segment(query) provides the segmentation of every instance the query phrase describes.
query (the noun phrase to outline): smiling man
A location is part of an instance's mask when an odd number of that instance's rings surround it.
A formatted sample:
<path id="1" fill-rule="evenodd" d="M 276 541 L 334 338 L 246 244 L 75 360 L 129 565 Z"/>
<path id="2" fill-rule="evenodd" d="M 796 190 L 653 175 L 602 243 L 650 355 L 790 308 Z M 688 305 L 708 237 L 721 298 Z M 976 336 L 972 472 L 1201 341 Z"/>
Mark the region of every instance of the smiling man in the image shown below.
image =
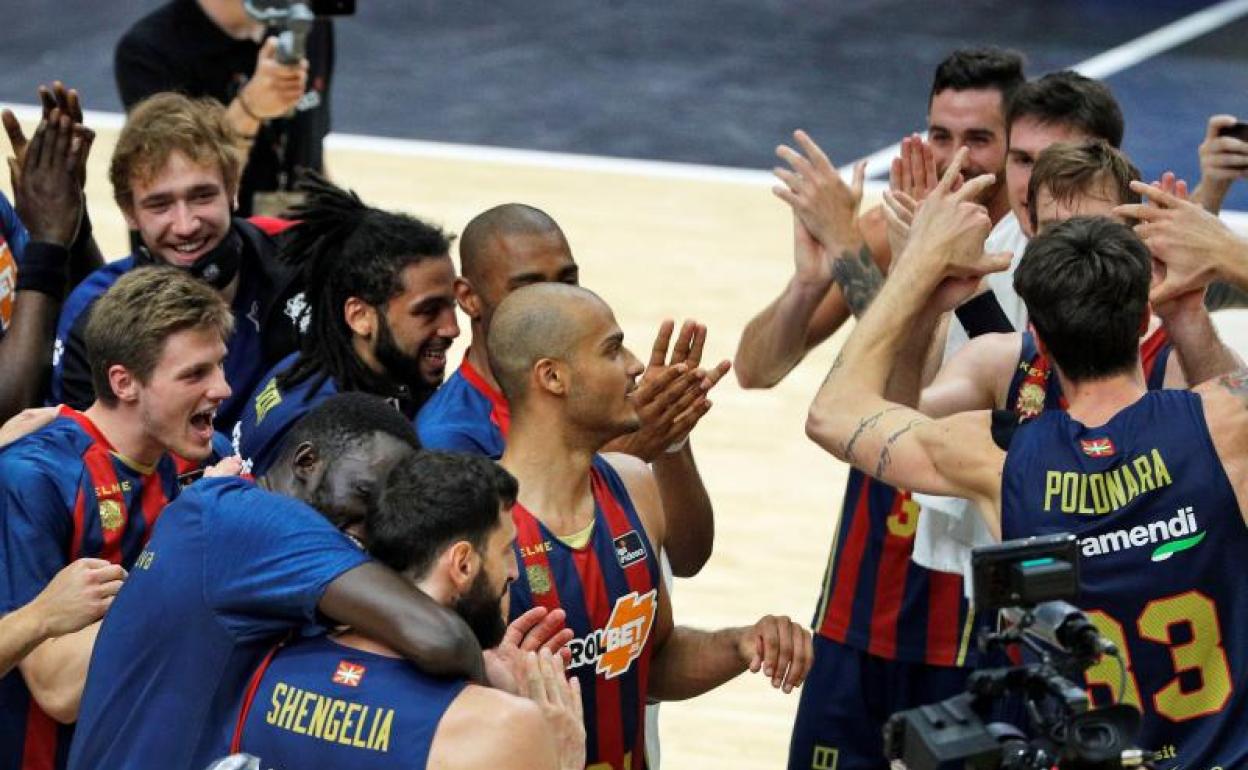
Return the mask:
<path id="1" fill-rule="evenodd" d="M 309 329 L 301 352 L 287 357 L 269 372 L 249 399 L 234 432 L 235 447 L 254 473 L 263 473 L 276 458 L 285 435 L 300 416 L 337 392 L 360 391 L 388 398 L 410 420 L 443 380 L 447 351 L 459 331 L 455 315 L 455 270 L 449 254 L 451 238 L 438 228 L 406 214 L 388 212 L 365 205 L 353 192 L 346 191 L 317 176 L 300 186 L 308 199 L 292 213 L 298 218 L 282 253 L 286 260 L 300 265 L 307 287 Z"/>
<path id="2" fill-rule="evenodd" d="M 235 320 L 224 373 L 234 393 L 218 410 L 216 425 L 225 430 L 234 424 L 246 398 L 269 367 L 296 348 L 302 302 L 295 274 L 277 259 L 278 246 L 273 237 L 290 225 L 287 221 L 258 218 L 247 220 L 232 217 L 241 166 L 234 136 L 221 105 L 209 100 L 194 101 L 178 94 L 166 93 L 151 97 L 133 109 L 119 137 L 109 170 L 114 196 L 131 230 L 139 235 L 135 252 L 94 272 L 67 298 L 58 323 L 53 362 L 52 398 L 75 408 L 85 408 L 96 396 L 83 341 L 92 303 L 122 275 L 142 264 L 167 264 L 184 269 L 215 288 L 231 307 Z"/>
<path id="3" fill-rule="evenodd" d="M 67 563 L 82 556 L 97 557 L 130 569 L 144 547 L 161 512 L 179 490 L 179 472 L 188 468 L 170 452 L 198 464 L 214 454 L 212 421 L 216 408 L 231 394 L 221 369 L 233 320 L 221 296 L 180 270 L 153 267 L 129 272 L 100 298 L 85 333 L 97 399 L 84 413 L 65 407 L 50 425 L 8 446 L 0 457 L 0 611 L 10 611 L 31 601 Z M 56 724 L 74 722 L 98 623 L 83 630 L 45 642 L 0 682 L 0 708 L 6 716 L 0 729 L 0 768 L 53 768 L 55 758 L 68 747 L 69 729 Z"/>

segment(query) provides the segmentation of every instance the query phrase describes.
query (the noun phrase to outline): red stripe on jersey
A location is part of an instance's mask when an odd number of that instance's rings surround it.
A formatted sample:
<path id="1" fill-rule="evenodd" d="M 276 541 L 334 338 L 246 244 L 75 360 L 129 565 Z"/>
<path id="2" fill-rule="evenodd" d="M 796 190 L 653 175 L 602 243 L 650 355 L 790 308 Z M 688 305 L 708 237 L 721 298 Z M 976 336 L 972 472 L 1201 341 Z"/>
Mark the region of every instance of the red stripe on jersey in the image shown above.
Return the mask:
<path id="1" fill-rule="evenodd" d="M 625 511 L 598 470 L 591 469 L 591 488 L 594 496 L 602 510 L 613 540 L 626 534 L 634 529 Z M 648 559 L 644 559 L 622 569 L 631 589 L 641 596 L 655 588 L 647 568 Z M 645 716 L 644 698 L 638 709 L 638 726 L 635 744 L 632 748 L 632 763 L 639 768 L 645 756 Z M 649 641 L 637 660 L 638 670 L 638 692 L 643 695 L 648 692 L 648 677 L 652 646 Z M 644 535 L 644 531 L 637 534 Z"/>
<path id="2" fill-rule="evenodd" d="M 143 488 L 140 500 L 140 510 L 146 523 L 144 534 L 144 546 L 151 537 L 155 522 L 169 501 L 165 493 L 164 487 L 158 474 L 155 472 L 142 479 Z"/>
<path id="3" fill-rule="evenodd" d="M 871 654 L 891 659 L 896 657 L 898 619 L 905 594 L 906 582 L 913 543 L 913 534 L 909 537 L 900 536 L 886 529 L 883 541 L 883 547 L 877 572 L 872 614 L 870 623 L 871 635 L 868 650 Z M 918 514 L 902 509 L 910 499 L 909 493 L 898 491 L 894 496 L 889 519 L 903 521 L 905 517 Z"/>
<path id="4" fill-rule="evenodd" d="M 128 513 L 124 495 L 120 489 L 112 458 L 107 448 L 97 443 L 89 448 L 83 456 L 83 461 L 96 494 L 97 514 L 100 518 L 103 541 L 99 557 L 113 563 L 121 563 L 121 541 L 128 519 Z M 105 509 L 114 505 L 118 508 L 105 517 Z M 113 514 L 119 515 L 119 519 L 112 518 Z"/>
<path id="5" fill-rule="evenodd" d="M 553 610 L 561 607 L 560 598 L 546 547 L 548 547 L 536 517 L 517 501 L 512 508 L 513 521 L 517 529 L 516 540 L 521 552 L 526 579 L 530 568 L 543 569 L 550 588 L 543 592 L 533 591 L 533 580 L 527 580 L 534 605 Z"/>
<path id="6" fill-rule="evenodd" d="M 929 583 L 929 605 L 927 631 L 926 663 L 933 665 L 950 666 L 959 664 L 958 655 L 960 650 L 962 630 L 956 621 L 960 616 L 962 589 L 962 579 L 960 575 L 930 570 L 927 575 Z"/>
<path id="7" fill-rule="evenodd" d="M 1141 363 L 1146 379 L 1150 376 L 1157 362 L 1157 357 L 1169 341 L 1168 335 L 1164 326 L 1160 326 L 1141 343 L 1140 350 Z"/>
<path id="8" fill-rule="evenodd" d="M 70 545 L 69 560 L 73 561 L 78 559 L 81 555 L 81 548 L 85 523 L 84 517 L 85 507 L 85 491 L 80 487 L 77 492 L 73 516 L 73 533 Z"/>
<path id="9" fill-rule="evenodd" d="M 460 372 L 469 383 L 490 402 L 492 407 L 490 417 L 491 421 L 500 431 L 505 440 L 509 431 L 510 417 L 509 406 L 503 394 L 495 388 L 490 385 L 465 357 L 460 368 Z"/>
<path id="10" fill-rule="evenodd" d="M 27 714 L 25 735 L 20 766 L 21 770 L 53 770 L 55 766 L 58 724 L 42 710 L 32 696 Z"/>
<path id="11" fill-rule="evenodd" d="M 824 619 L 818 633 L 836 641 L 844 642 L 852 619 L 853 600 L 856 593 L 860 567 L 864 558 L 869 526 L 869 493 L 872 480 L 864 477 L 858 500 L 853 511 L 853 520 L 841 554 Z"/>
<path id="12" fill-rule="evenodd" d="M 247 221 L 254 225 L 267 235 L 272 236 L 279 234 L 300 222 L 300 220 L 292 220 L 258 215 L 249 217 Z"/>
<path id="13" fill-rule="evenodd" d="M 620 704 L 620 679 L 594 676 L 598 742 L 598 757 L 604 759 L 620 757 L 624 754 L 623 737 L 623 721 Z M 609 616 L 614 606 L 606 585 L 606 579 L 591 542 L 585 547 L 572 550 L 572 560 L 581 582 L 588 617 L 593 618 L 599 615 Z"/>

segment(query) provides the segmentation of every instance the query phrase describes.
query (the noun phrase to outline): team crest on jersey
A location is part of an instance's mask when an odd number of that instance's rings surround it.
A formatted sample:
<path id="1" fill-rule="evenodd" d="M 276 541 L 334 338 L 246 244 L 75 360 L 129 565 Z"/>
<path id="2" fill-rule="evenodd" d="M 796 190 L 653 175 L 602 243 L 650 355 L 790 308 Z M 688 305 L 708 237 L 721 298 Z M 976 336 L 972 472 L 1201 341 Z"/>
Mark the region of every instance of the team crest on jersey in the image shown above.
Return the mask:
<path id="1" fill-rule="evenodd" d="M 122 508 L 121 503 L 115 500 L 107 499 L 99 500 L 99 514 L 102 527 L 107 532 L 112 532 L 120 529 L 123 523 Z"/>
<path id="2" fill-rule="evenodd" d="M 613 544 L 618 563 L 623 569 L 645 560 L 647 552 L 643 542 L 637 531 L 632 530 L 614 539 Z"/>
<path id="3" fill-rule="evenodd" d="M 1089 457 L 1096 458 L 1110 457 L 1115 454 L 1116 449 L 1111 439 L 1107 437 L 1102 438 L 1090 439 L 1080 439 L 1080 445 L 1083 453 Z"/>
<path id="4" fill-rule="evenodd" d="M 1028 381 L 1021 386 L 1018 397 L 1017 406 L 1017 411 L 1023 418 L 1031 418 L 1040 414 L 1044 409 L 1046 392 L 1044 388 L 1035 382 Z"/>
<path id="5" fill-rule="evenodd" d="M 595 672 L 610 680 L 627 672 L 633 663 L 643 652 L 654 623 L 658 605 L 656 589 L 652 589 L 641 596 L 635 591 L 618 598 L 606 626 L 593 631 L 583 638 L 572 640 L 569 645 L 572 657 L 569 669 L 584 665 L 595 664 Z"/>
<path id="6" fill-rule="evenodd" d="M 363 665 L 355 664 L 345 660 L 341 660 L 332 678 L 332 683 L 353 687 L 358 687 L 361 683 L 366 669 Z"/>
<path id="7" fill-rule="evenodd" d="M 549 570 L 545 565 L 539 564 L 534 564 L 526 566 L 526 577 L 531 591 L 535 594 L 544 594 L 549 592 L 552 587 L 552 578 Z"/>

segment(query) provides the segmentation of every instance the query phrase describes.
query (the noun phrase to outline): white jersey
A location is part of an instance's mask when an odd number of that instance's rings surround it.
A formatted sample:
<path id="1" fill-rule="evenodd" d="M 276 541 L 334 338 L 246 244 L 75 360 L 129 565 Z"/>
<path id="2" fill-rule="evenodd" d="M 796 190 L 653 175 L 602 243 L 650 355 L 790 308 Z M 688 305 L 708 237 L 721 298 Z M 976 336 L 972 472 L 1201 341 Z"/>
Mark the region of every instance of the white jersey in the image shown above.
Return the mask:
<path id="1" fill-rule="evenodd" d="M 963 499 L 921 494 L 912 497 L 921 507 L 912 556 L 915 562 L 929 569 L 947 572 L 961 572 L 964 577 L 964 591 L 969 599 L 972 586 L 970 548 L 995 542 L 973 503 Z M 1028 242 L 1015 215 L 1011 211 L 995 225 L 984 244 L 988 253 L 1011 251 L 1013 255 L 1009 270 L 989 275 L 987 281 L 1005 314 L 1017 331 L 1024 331 L 1027 323 L 1026 306 L 1013 289 L 1013 276 Z M 967 333 L 955 315 L 950 320 L 942 364 L 947 361 L 970 340 Z"/>

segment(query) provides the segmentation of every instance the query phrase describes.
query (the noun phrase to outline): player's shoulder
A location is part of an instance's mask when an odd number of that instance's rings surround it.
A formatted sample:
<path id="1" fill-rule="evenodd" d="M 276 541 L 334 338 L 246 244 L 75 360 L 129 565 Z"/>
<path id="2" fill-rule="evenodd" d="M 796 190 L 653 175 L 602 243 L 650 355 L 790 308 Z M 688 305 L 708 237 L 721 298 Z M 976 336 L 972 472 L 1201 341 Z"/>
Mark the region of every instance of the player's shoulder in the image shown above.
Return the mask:
<path id="1" fill-rule="evenodd" d="M 612 452 L 596 455 L 595 466 L 602 470 L 609 470 L 616 475 L 635 511 L 645 525 L 652 539 L 658 538 L 661 543 L 665 530 L 663 506 L 656 479 L 650 465 L 640 458 L 625 453 Z"/>
<path id="2" fill-rule="evenodd" d="M 468 684 L 453 701 L 439 723 L 430 752 L 430 767 L 435 754 L 445 757 L 471 755 L 475 766 L 517 767 L 519 759 L 531 761 L 551 751 L 544 717 L 536 703 L 493 688 Z M 468 766 L 455 761 L 454 766 Z M 535 762 L 532 766 L 541 767 L 540 763 Z"/>
<path id="3" fill-rule="evenodd" d="M 32 483 L 38 476 L 47 479 L 58 485 L 75 483 L 83 468 L 83 455 L 94 441 L 72 420 L 63 416 L 58 416 L 51 423 L 16 440 L 0 450 L 0 477 L 5 485 L 23 486 Z"/>
<path id="4" fill-rule="evenodd" d="M 1242 368 L 1209 380 L 1194 387 L 1190 392 L 1198 396 L 1211 428 L 1224 425 L 1228 428 L 1232 425 L 1241 426 L 1248 417 L 1248 368 Z"/>

